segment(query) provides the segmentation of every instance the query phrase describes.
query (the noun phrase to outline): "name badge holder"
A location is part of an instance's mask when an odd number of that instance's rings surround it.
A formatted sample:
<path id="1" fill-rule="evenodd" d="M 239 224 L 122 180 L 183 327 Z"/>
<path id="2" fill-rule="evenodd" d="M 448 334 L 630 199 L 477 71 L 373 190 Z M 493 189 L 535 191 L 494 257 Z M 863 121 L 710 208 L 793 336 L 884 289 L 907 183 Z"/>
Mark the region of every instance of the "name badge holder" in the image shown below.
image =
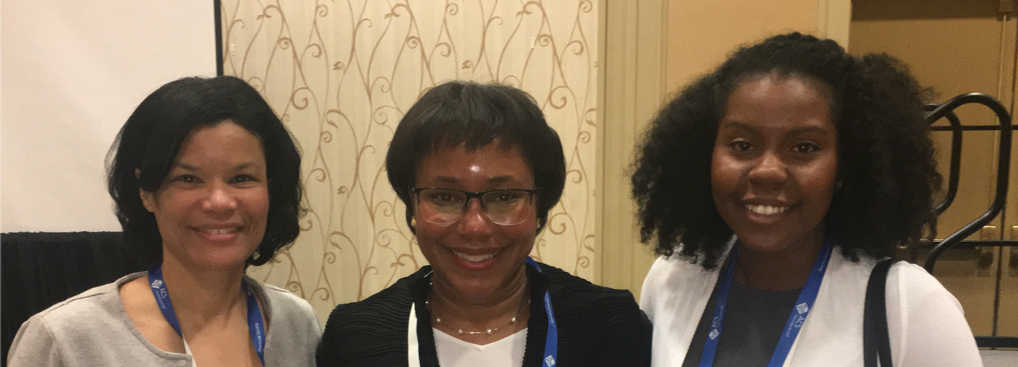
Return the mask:
<path id="1" fill-rule="evenodd" d="M 161 263 L 157 263 L 148 270 L 148 278 L 151 290 L 164 317 L 184 342 L 186 354 L 191 355 L 190 349 L 182 333 L 180 324 L 175 314 L 161 270 Z M 265 336 L 264 321 L 252 286 L 245 282 L 242 287 L 246 297 L 249 330 L 252 341 L 262 366 L 265 366 L 264 352 L 265 342 Z M 196 365 L 192 355 L 192 366 Z"/>
<path id="2" fill-rule="evenodd" d="M 786 323 L 778 343 L 769 362 L 767 367 L 781 367 L 784 363 L 798 334 L 814 304 L 834 247 L 832 242 L 829 238 L 825 238 L 820 253 L 815 262 L 806 283 L 800 293 Z M 728 264 L 723 271 L 719 286 L 718 294 L 713 316 L 699 365 L 701 367 L 713 367 L 723 324 L 729 294 L 734 276 L 734 265 L 737 259 L 737 249 L 733 247 Z"/>

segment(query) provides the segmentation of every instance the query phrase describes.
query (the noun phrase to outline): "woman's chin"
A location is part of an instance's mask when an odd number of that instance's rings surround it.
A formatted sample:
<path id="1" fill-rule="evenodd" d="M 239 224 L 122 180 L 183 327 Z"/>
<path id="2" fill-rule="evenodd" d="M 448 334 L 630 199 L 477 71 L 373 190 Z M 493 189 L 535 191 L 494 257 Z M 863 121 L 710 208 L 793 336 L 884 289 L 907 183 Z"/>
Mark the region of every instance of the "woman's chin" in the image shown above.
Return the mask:
<path id="1" fill-rule="evenodd" d="M 456 292 L 461 293 L 464 297 L 475 298 L 484 298 L 498 291 L 500 282 L 493 279 L 479 279 L 475 278 L 471 279 L 454 279 L 449 279 L 449 283 Z"/>
<path id="2" fill-rule="evenodd" d="M 218 252 L 216 253 L 194 254 L 193 256 L 188 256 L 186 261 L 176 261 L 186 269 L 194 271 L 229 271 L 238 270 L 242 271 L 250 255 L 241 252 L 229 253 Z M 171 259 L 166 257 L 164 263 Z"/>

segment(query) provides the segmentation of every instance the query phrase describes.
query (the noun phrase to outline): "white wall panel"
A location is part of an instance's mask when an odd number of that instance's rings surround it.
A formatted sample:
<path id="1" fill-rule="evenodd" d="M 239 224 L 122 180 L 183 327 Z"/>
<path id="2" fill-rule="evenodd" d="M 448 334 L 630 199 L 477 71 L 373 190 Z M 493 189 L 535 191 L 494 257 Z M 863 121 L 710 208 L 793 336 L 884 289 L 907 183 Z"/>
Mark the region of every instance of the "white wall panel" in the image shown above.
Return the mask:
<path id="1" fill-rule="evenodd" d="M 0 232 L 40 231 L 116 231 L 120 229 L 112 210 L 112 202 L 105 190 L 104 158 L 119 128 L 141 100 L 160 85 L 183 76 L 214 76 L 216 71 L 214 11 L 212 2 L 195 0 L 165 1 L 94 0 L 78 1 L 53 0 L 3 0 L 0 4 L 0 142 Z"/>

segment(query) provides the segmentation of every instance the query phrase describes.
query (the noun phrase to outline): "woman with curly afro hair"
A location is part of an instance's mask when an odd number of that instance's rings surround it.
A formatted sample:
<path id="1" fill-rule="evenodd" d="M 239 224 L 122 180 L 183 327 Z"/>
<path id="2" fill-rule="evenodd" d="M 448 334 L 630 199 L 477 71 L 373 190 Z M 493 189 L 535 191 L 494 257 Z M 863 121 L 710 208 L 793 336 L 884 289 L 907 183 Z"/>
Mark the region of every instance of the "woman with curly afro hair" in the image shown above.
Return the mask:
<path id="1" fill-rule="evenodd" d="M 643 287 L 641 306 L 654 323 L 653 366 L 864 366 L 863 319 L 868 278 L 878 262 L 893 255 L 896 246 L 911 244 L 936 232 L 931 198 L 941 185 L 922 108 L 924 91 L 902 63 L 889 55 L 850 56 L 834 41 L 793 33 L 773 37 L 737 51 L 717 69 L 690 84 L 657 114 L 640 147 L 632 178 L 634 198 L 638 201 L 642 241 L 652 244 L 660 257 L 653 265 Z M 890 264 L 885 293 L 891 360 L 895 366 L 968 366 L 981 364 L 975 341 L 958 302 L 938 281 L 916 265 L 902 262 Z"/>

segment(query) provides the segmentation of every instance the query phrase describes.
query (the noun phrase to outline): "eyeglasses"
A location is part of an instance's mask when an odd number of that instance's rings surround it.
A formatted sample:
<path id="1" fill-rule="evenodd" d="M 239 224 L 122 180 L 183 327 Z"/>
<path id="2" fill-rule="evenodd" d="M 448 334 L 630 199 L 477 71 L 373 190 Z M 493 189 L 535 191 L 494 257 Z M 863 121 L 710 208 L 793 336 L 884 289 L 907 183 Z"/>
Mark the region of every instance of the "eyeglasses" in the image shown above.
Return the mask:
<path id="1" fill-rule="evenodd" d="M 501 225 L 509 225 L 518 224 L 526 220 L 528 216 L 532 216 L 526 209 L 532 202 L 534 196 L 539 190 L 517 189 L 501 189 L 478 192 L 468 192 L 454 189 L 434 188 L 412 188 L 417 204 L 416 210 L 424 220 L 437 224 L 450 224 L 458 221 L 467 210 L 471 199 L 478 198 L 483 211 L 493 223 Z"/>

